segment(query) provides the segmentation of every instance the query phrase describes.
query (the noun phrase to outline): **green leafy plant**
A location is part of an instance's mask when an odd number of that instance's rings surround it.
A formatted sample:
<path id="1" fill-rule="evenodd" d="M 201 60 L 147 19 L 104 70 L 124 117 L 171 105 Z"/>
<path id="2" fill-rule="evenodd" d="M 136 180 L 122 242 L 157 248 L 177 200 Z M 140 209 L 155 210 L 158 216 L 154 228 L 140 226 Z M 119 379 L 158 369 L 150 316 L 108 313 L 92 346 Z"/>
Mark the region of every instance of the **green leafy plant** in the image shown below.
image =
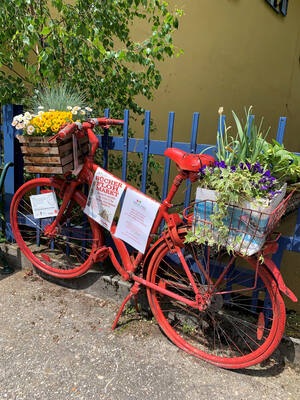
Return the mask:
<path id="1" fill-rule="evenodd" d="M 26 106 L 33 103 L 38 105 L 43 88 L 52 87 L 58 83 L 65 82 L 67 86 L 85 95 L 97 116 L 103 115 L 103 110 L 109 107 L 112 117 L 122 118 L 124 109 L 131 109 L 131 115 L 141 115 L 144 111 L 137 101 L 139 95 L 153 100 L 153 94 L 163 80 L 159 70 L 160 63 L 170 57 L 180 55 L 182 51 L 176 48 L 173 41 L 173 35 L 178 28 L 182 10 L 173 8 L 164 0 L 108 0 L 104 1 L 86 0 L 17 0 L 13 8 L 11 0 L 2 0 L 0 6 L 0 22 L 2 28 L 0 34 L 0 95 L 2 103 L 22 104 Z M 143 22 L 143 32 L 139 36 L 137 26 Z M 138 165 L 133 176 L 137 175 L 142 167 Z"/>
<path id="2" fill-rule="evenodd" d="M 300 157 L 289 151 L 285 149 L 284 145 L 279 143 L 274 139 L 272 144 L 265 142 L 263 147 L 263 151 L 258 158 L 260 162 L 268 165 L 273 175 L 280 179 L 291 183 L 295 182 L 299 182 L 300 178 Z"/>
<path id="3" fill-rule="evenodd" d="M 261 154 L 264 144 L 266 143 L 265 138 L 267 137 L 270 127 L 263 134 L 262 131 L 263 119 L 262 117 L 258 126 L 251 120 L 252 105 L 247 111 L 245 107 L 245 121 L 240 121 L 234 111 L 232 111 L 236 127 L 236 136 L 234 139 L 229 133 L 232 126 L 226 127 L 226 123 L 224 123 L 224 131 L 222 135 L 222 129 L 221 125 L 217 134 L 217 146 L 216 157 L 219 162 L 223 161 L 230 166 L 237 165 L 241 162 L 246 162 L 253 163 L 257 161 L 257 157 Z M 219 114 L 222 115 L 223 111 L 222 106 L 219 110 Z"/>
<path id="4" fill-rule="evenodd" d="M 181 52 L 173 44 L 173 34 L 177 30 L 182 10 L 172 9 L 165 0 L 108 0 L 104 1 L 84 0 L 17 0 L 13 7 L 11 0 L 2 0 L 0 7 L 0 21 L 1 25 L 0 40 L 1 47 L 0 56 L 0 96 L 3 104 L 10 103 L 27 105 L 32 97 L 39 96 L 34 89 L 51 86 L 59 82 L 67 82 L 70 88 L 77 88 L 80 93 L 85 92 L 89 102 L 93 104 L 98 113 L 105 108 L 110 108 L 114 117 L 120 117 L 124 109 L 128 108 L 139 114 L 143 112 L 135 97 L 141 95 L 149 99 L 153 98 L 153 92 L 160 85 L 162 78 L 157 64 L 165 59 Z M 137 39 L 137 33 L 132 31 L 139 21 L 143 21 L 143 33 Z"/>

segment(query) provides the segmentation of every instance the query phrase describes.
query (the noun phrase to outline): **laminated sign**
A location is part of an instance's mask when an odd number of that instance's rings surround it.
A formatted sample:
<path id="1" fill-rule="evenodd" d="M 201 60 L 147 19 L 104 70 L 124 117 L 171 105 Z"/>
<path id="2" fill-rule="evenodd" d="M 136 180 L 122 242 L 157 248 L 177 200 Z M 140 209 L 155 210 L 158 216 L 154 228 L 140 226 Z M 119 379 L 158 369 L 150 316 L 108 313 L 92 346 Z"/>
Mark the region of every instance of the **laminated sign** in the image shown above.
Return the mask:
<path id="1" fill-rule="evenodd" d="M 33 212 L 33 215 L 35 219 L 45 218 L 49 217 L 53 217 L 57 215 L 58 213 L 58 207 L 56 195 L 53 191 L 49 191 L 49 192 L 30 196 L 30 200 Z"/>
<path id="2" fill-rule="evenodd" d="M 160 206 L 160 204 L 140 192 L 128 188 L 125 197 L 115 234 L 115 236 L 123 240 L 142 253 L 144 253 L 152 226 L 156 217 L 157 212 Z"/>
<path id="3" fill-rule="evenodd" d="M 122 194 L 126 186 L 124 182 L 120 180 L 103 169 L 99 167 L 95 173 L 88 197 L 84 212 L 90 217 L 107 229 L 110 230 L 112 222 Z"/>

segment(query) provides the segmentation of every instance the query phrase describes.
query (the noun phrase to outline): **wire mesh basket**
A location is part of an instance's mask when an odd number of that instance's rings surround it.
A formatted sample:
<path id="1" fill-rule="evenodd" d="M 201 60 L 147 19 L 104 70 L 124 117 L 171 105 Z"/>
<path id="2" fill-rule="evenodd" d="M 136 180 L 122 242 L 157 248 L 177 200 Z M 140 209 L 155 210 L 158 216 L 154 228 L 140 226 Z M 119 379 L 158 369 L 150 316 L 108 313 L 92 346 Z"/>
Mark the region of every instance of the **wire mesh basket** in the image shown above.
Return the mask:
<path id="1" fill-rule="evenodd" d="M 285 212 L 288 203 L 293 193 L 292 191 L 287 197 L 282 200 L 272 212 L 264 212 L 259 209 L 249 208 L 236 205 L 228 205 L 226 215 L 222 221 L 222 225 L 226 227 L 226 232 L 221 233 L 214 225 L 211 217 L 218 212 L 218 206 L 216 200 L 205 200 L 197 201 L 183 211 L 183 215 L 191 226 L 196 236 L 202 239 L 206 239 L 222 245 L 244 255 L 250 256 L 258 252 L 262 247 L 267 237 L 274 229 Z"/>

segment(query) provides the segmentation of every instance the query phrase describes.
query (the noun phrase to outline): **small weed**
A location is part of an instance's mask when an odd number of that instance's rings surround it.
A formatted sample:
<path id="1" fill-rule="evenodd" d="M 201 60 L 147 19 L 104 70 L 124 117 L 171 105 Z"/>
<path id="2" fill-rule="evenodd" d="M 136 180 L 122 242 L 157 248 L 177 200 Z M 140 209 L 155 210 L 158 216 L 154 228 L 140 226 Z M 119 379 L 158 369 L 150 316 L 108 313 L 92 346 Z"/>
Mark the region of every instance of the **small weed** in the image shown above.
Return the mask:
<path id="1" fill-rule="evenodd" d="M 183 326 L 182 331 L 183 329 L 183 333 L 185 333 L 191 335 L 195 332 L 195 328 L 191 326 L 186 323 L 184 323 Z"/>

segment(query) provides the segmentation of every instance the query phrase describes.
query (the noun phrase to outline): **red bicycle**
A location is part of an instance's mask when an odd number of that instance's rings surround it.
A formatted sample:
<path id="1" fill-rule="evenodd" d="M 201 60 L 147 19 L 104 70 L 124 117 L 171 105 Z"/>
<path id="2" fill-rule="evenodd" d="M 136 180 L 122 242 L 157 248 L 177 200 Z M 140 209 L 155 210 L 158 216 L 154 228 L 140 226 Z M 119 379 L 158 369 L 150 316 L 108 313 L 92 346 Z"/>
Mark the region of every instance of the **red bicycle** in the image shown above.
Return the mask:
<path id="1" fill-rule="evenodd" d="M 271 355 L 283 336 L 285 324 L 285 307 L 280 290 L 295 301 L 295 296 L 285 285 L 279 271 L 268 256 L 276 250 L 276 241 L 267 241 L 261 253 L 265 259 L 262 264 L 258 253 L 250 257 L 236 253 L 231 256 L 223 249 L 185 242 L 186 233 L 192 228 L 190 218 L 184 219 L 176 213 L 171 213 L 172 200 L 182 182 L 189 178 L 194 183 L 198 178 L 198 171 L 203 165 L 212 163 L 212 156 L 189 154 L 174 148 L 167 148 L 164 154 L 176 163 L 178 171 L 167 197 L 160 205 L 152 226 L 144 253 L 128 248 L 123 241 L 115 235 L 117 223 L 113 223 L 109 231 L 116 249 L 105 245 L 105 230 L 94 220 L 82 213 L 87 201 L 85 185 L 91 187 L 94 175 L 99 167 L 93 161 L 99 142 L 93 130 L 96 126 L 122 125 L 123 121 L 99 118 L 80 124 L 67 124 L 58 134 L 61 139 L 74 134 L 78 138 L 88 135 L 90 145 L 90 151 L 78 176 L 74 177 L 69 173 L 61 177 L 42 177 L 28 181 L 16 192 L 11 205 L 11 223 L 14 236 L 21 250 L 36 267 L 47 274 L 61 278 L 77 277 L 87 272 L 95 262 L 103 262 L 108 256 L 122 278 L 133 283 L 130 293 L 124 301 L 113 325 L 113 330 L 126 303 L 132 296 L 136 296 L 142 285 L 146 287 L 149 304 L 157 322 L 164 332 L 178 347 L 195 356 L 222 368 L 243 368 L 259 363 Z M 55 193 L 59 209 L 56 217 L 34 219 L 30 196 L 38 193 Z M 166 228 L 156 240 L 162 220 L 166 222 Z M 138 191 L 125 182 L 126 190 Z"/>

